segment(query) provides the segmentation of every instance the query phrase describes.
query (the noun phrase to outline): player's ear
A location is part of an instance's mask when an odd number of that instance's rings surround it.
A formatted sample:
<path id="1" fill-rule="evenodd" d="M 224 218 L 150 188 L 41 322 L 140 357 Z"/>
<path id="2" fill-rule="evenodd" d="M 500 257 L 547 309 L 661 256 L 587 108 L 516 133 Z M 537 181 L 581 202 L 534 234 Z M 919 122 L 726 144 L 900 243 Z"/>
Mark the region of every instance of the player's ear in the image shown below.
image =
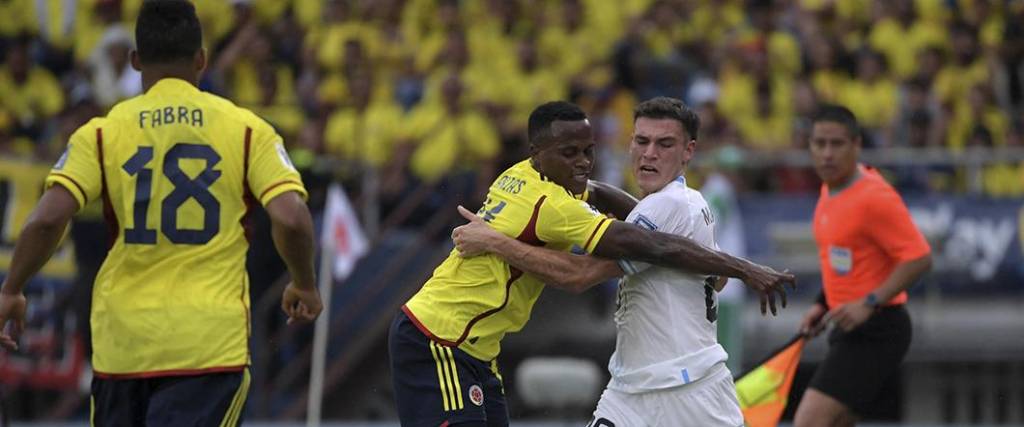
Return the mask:
<path id="1" fill-rule="evenodd" d="M 194 57 L 194 67 L 197 74 L 201 74 L 205 69 L 207 65 L 207 52 L 205 48 L 200 48 L 196 53 Z"/>
<path id="2" fill-rule="evenodd" d="M 682 165 L 686 166 L 692 159 L 695 153 L 696 147 L 696 140 L 690 139 L 685 143 L 683 156 L 682 157 Z"/>
<path id="3" fill-rule="evenodd" d="M 141 61 L 138 54 L 138 50 L 132 49 L 130 53 L 130 62 L 133 69 L 140 72 L 142 71 L 142 66 Z"/>

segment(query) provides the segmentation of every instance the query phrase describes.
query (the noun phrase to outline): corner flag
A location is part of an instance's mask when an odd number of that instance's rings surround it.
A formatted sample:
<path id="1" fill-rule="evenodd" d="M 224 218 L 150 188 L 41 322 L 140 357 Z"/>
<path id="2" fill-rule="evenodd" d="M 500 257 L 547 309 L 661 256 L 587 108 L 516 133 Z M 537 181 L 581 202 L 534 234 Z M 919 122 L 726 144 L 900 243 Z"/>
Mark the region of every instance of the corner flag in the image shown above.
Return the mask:
<path id="1" fill-rule="evenodd" d="M 351 273 L 357 262 L 369 249 L 369 242 L 363 232 L 356 215 L 342 187 L 338 183 L 333 183 L 328 187 L 326 205 L 324 211 L 321 244 L 329 253 L 332 265 L 331 274 L 334 279 L 343 280 Z"/>
<path id="2" fill-rule="evenodd" d="M 770 355 L 764 362 L 737 378 L 735 382 L 737 394 L 747 427 L 776 427 L 785 408 L 789 393 L 805 342 L 803 335 L 798 334 Z"/>
<path id="3" fill-rule="evenodd" d="M 326 205 L 324 210 L 321 240 L 321 256 L 318 288 L 323 302 L 323 309 L 315 324 L 308 397 L 307 402 L 307 426 L 314 427 L 320 425 L 323 393 L 323 384 L 332 298 L 332 290 L 337 280 L 343 280 L 349 276 L 359 259 L 369 251 L 370 243 L 364 234 L 349 200 L 342 187 L 336 183 L 332 183 L 327 191 Z"/>

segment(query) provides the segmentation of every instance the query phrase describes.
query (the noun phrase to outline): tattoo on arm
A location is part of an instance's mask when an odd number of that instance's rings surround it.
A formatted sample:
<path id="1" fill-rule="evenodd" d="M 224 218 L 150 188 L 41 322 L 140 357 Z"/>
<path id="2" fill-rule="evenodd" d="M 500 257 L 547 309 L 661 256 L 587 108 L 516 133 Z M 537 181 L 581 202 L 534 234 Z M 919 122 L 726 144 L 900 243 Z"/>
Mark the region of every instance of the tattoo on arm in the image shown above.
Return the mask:
<path id="1" fill-rule="evenodd" d="M 593 252 L 599 256 L 616 259 L 627 259 L 645 262 L 665 267 L 689 271 L 695 273 L 739 278 L 743 278 L 746 269 L 749 265 L 748 261 L 717 251 L 709 249 L 689 239 L 666 233 L 646 230 L 621 221 L 615 221 L 610 226 Z"/>

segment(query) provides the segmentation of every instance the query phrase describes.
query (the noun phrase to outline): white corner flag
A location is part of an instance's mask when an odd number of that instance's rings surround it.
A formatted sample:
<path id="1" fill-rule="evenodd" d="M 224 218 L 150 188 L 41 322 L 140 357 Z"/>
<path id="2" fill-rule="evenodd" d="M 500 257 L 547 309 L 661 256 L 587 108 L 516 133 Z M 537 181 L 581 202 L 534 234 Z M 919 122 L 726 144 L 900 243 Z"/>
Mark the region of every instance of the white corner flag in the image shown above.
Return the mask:
<path id="1" fill-rule="evenodd" d="M 359 258 L 366 254 L 369 248 L 369 243 L 366 238 L 358 219 L 345 192 L 339 184 L 333 182 L 328 189 L 322 227 L 321 244 L 324 249 L 329 248 L 333 254 L 331 273 L 334 279 L 344 279 L 350 274 Z"/>
<path id="2" fill-rule="evenodd" d="M 349 200 L 342 187 L 336 183 L 332 183 L 328 189 L 322 224 L 319 291 L 324 302 L 323 310 L 316 321 L 315 327 L 307 407 L 307 426 L 320 426 L 324 375 L 332 290 L 335 280 L 343 280 L 349 276 L 359 259 L 369 251 L 369 244 Z"/>

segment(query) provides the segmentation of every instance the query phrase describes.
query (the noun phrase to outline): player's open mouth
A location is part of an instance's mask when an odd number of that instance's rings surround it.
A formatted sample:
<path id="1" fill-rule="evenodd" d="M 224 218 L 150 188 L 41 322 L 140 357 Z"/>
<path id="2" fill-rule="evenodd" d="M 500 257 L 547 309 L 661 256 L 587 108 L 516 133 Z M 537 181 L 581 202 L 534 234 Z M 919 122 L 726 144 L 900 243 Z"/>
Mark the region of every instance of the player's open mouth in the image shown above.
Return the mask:
<path id="1" fill-rule="evenodd" d="M 579 172 L 572 175 L 573 178 L 578 181 L 587 181 L 589 178 L 589 172 Z"/>
<path id="2" fill-rule="evenodd" d="M 658 171 L 655 167 L 651 166 L 641 166 L 639 167 L 639 171 L 640 173 L 649 174 L 654 174 L 658 173 Z"/>

